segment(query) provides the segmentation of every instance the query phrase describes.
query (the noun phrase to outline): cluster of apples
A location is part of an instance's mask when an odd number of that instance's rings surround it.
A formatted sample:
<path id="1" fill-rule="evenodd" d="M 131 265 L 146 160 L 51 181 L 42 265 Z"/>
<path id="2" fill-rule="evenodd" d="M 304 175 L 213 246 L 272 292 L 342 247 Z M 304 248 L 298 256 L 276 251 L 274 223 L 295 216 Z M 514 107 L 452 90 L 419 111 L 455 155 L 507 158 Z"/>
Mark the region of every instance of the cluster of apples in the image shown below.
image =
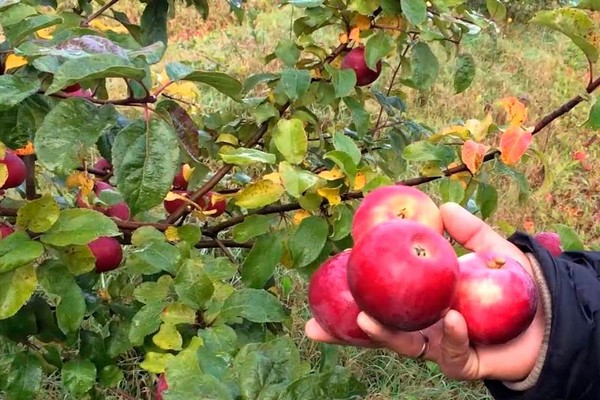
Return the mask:
<path id="1" fill-rule="evenodd" d="M 353 247 L 335 255 L 323 263 L 310 279 L 308 290 L 309 306 L 317 322 L 333 337 L 358 346 L 370 344 L 371 340 L 359 327 L 356 320 L 362 310 L 383 325 L 394 330 L 409 332 L 424 329 L 436 323 L 452 308 L 463 314 L 467 324 L 470 341 L 475 344 L 492 345 L 505 343 L 519 336 L 533 321 L 537 308 L 537 290 L 534 281 L 520 263 L 510 257 L 492 252 L 471 253 L 458 257 L 452 245 L 444 236 L 444 226 L 439 208 L 427 194 L 413 187 L 395 185 L 381 187 L 369 193 L 356 210 L 352 225 Z"/>

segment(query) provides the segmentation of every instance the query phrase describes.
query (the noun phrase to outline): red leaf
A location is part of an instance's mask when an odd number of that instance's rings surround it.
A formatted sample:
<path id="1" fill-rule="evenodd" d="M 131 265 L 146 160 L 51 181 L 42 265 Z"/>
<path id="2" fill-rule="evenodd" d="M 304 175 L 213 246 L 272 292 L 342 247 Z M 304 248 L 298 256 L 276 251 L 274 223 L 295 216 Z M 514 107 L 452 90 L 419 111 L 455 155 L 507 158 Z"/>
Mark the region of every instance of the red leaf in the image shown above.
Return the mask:
<path id="1" fill-rule="evenodd" d="M 501 152 L 501 159 L 504 163 L 509 165 L 518 163 L 519 161 L 526 151 L 531 143 L 532 139 L 532 135 L 530 131 L 526 131 L 517 126 L 510 126 L 502 135 L 500 139 L 500 144 L 499 148 Z"/>
<path id="2" fill-rule="evenodd" d="M 472 140 L 467 140 L 464 144 L 462 148 L 461 155 L 462 160 L 466 165 L 473 175 L 479 170 L 483 162 L 483 159 L 490 147 L 486 145 L 476 142 Z"/>

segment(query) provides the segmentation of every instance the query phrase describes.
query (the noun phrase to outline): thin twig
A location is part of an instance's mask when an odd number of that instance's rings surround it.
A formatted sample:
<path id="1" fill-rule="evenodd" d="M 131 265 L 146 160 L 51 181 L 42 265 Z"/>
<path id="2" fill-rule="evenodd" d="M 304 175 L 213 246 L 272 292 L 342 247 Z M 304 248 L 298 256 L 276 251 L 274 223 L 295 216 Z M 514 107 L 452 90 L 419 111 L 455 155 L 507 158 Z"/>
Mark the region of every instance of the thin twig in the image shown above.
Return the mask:
<path id="1" fill-rule="evenodd" d="M 224 244 L 220 239 L 216 238 L 214 239 L 213 239 L 217 244 L 219 247 L 226 255 L 233 264 L 236 264 L 236 260 L 234 256 L 231 252 Z"/>
<path id="2" fill-rule="evenodd" d="M 120 0 L 111 0 L 95 12 L 89 16 L 83 21 L 80 24 L 81 27 L 88 27 L 90 22 L 99 16 L 105 11 L 111 7 L 119 1 Z"/>
<path id="3" fill-rule="evenodd" d="M 35 155 L 31 154 L 32 155 L 27 155 L 23 156 L 23 160 L 26 166 L 26 177 L 25 186 L 26 196 L 27 200 L 34 200 L 39 197 L 36 192 L 35 175 Z"/>

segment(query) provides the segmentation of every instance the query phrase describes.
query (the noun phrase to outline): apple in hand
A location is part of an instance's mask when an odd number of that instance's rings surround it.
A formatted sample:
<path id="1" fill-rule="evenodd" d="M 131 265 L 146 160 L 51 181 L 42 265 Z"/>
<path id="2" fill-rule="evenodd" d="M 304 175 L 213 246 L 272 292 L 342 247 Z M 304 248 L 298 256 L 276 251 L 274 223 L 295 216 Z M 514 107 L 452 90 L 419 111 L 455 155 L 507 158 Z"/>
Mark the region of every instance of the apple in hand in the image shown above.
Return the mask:
<path id="1" fill-rule="evenodd" d="M 118 268 L 121 263 L 123 255 L 121 245 L 118 240 L 112 237 L 100 237 L 87 244 L 96 259 L 95 266 L 95 270 L 100 273 L 110 271 Z"/>
<path id="2" fill-rule="evenodd" d="M 319 268 L 311 277 L 308 288 L 308 301 L 313 316 L 322 328 L 333 337 L 351 344 L 363 346 L 373 343 L 368 335 L 361 330 L 357 323 L 357 317 L 360 311 L 349 290 L 347 279 L 347 264 L 352 250 L 348 249 L 329 258 Z"/>
<path id="3" fill-rule="evenodd" d="M 370 84 L 377 80 L 381 73 L 382 68 L 382 64 L 381 60 L 376 63 L 376 70 L 373 70 L 368 67 L 365 58 L 365 50 L 363 46 L 357 47 L 348 52 L 343 59 L 341 67 L 344 69 L 351 69 L 355 72 L 357 80 L 356 86 L 365 86 Z"/>
<path id="4" fill-rule="evenodd" d="M 491 252 L 465 254 L 459 258 L 460 277 L 456 296 L 452 308 L 461 313 L 466 321 L 470 339 L 474 344 L 489 345 L 503 344 L 517 337 L 528 328 L 535 316 L 538 298 L 536 285 L 531 277 L 521 264 L 512 258 L 499 255 Z"/>
<path id="5" fill-rule="evenodd" d="M 164 374 L 161 374 L 159 377 L 156 388 L 155 400 L 163 400 L 163 392 L 168 389 L 168 384 L 167 382 Z"/>
<path id="6" fill-rule="evenodd" d="M 348 282 L 350 290 L 360 309 L 387 327 L 403 331 L 414 331 L 426 328 L 439 320 L 450 308 L 456 289 L 459 274 L 457 257 L 451 244 L 440 234 L 427 226 L 417 222 L 408 220 L 393 219 L 376 226 L 353 247 L 348 264 Z"/>
<path id="7" fill-rule="evenodd" d="M 534 239 L 541 245 L 549 251 L 552 255 L 556 257 L 560 255 L 563 251 L 560 237 L 557 233 L 553 232 L 540 232 L 534 235 Z"/>
<path id="8" fill-rule="evenodd" d="M 352 237 L 356 243 L 374 227 L 383 222 L 395 219 L 402 219 L 416 221 L 429 227 L 439 234 L 443 234 L 444 230 L 441 214 L 438 207 L 428 195 L 416 188 L 402 185 L 391 185 L 377 188 L 366 195 L 357 209 L 352 221 Z"/>
<path id="9" fill-rule="evenodd" d="M 14 232 L 14 229 L 10 224 L 6 223 L 0 223 L 0 238 L 3 239 L 5 238 Z"/>
<path id="10" fill-rule="evenodd" d="M 7 169 L 7 173 L 8 175 L 6 180 L 0 189 L 14 188 L 20 185 L 25 181 L 27 172 L 26 166 L 23 160 L 17 155 L 13 152 L 7 149 L 5 153 L 5 159 L 0 160 L 0 164 L 5 164 Z"/>

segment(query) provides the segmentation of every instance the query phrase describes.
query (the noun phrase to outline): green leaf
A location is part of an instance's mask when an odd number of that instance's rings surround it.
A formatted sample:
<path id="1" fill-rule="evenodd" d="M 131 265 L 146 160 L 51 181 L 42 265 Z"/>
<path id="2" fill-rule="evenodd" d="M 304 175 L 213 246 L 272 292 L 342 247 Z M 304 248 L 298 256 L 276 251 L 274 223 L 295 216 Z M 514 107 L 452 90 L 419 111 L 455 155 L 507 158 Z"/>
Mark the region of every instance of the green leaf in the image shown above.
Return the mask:
<path id="1" fill-rule="evenodd" d="M 66 267 L 61 265 L 55 261 L 47 261 L 38 269 L 40 284 L 49 295 L 56 297 L 56 314 L 58 325 L 62 332 L 68 335 L 78 331 L 83 321 L 86 310 L 86 305 L 83 292 L 75 280 Z"/>
<path id="2" fill-rule="evenodd" d="M 82 245 L 71 245 L 63 248 L 61 252 L 61 259 L 73 275 L 77 276 L 94 270 L 95 268 L 96 258 L 88 246 Z"/>
<path id="3" fill-rule="evenodd" d="M 365 60 L 369 69 L 376 71 L 376 67 L 378 62 L 389 54 L 395 48 L 393 38 L 383 30 L 379 30 L 376 34 L 371 36 L 367 41 L 365 47 Z"/>
<path id="4" fill-rule="evenodd" d="M 211 298 L 214 292 L 214 287 L 210 279 L 198 261 L 190 260 L 186 260 L 179 270 L 175 279 L 175 290 L 178 295 L 180 300 L 185 304 L 196 309 L 201 309 Z"/>
<path id="5" fill-rule="evenodd" d="M 30 96 L 36 93 L 40 88 L 40 83 L 38 79 L 27 77 L 22 77 L 11 75 L 0 75 L 0 109 L 7 109 L 20 103 Z"/>
<path id="6" fill-rule="evenodd" d="M 283 254 L 283 246 L 276 233 L 264 235 L 256 240 L 250 252 L 246 257 L 241 267 L 241 277 L 242 281 L 247 287 L 259 289 L 264 287 L 266 283 L 273 274 Z"/>
<path id="7" fill-rule="evenodd" d="M 456 155 L 454 151 L 450 146 L 442 145 L 435 145 L 423 140 L 415 142 L 405 147 L 402 153 L 402 157 L 410 161 L 440 161 L 446 165 L 453 161 Z"/>
<path id="8" fill-rule="evenodd" d="M 308 149 L 308 139 L 303 122 L 299 119 L 293 119 L 285 120 L 283 119 L 278 121 L 273 137 L 274 142 L 277 148 L 285 158 L 288 161 L 293 164 L 300 164 L 304 159 Z"/>
<path id="9" fill-rule="evenodd" d="M 352 156 L 345 152 L 338 150 L 332 150 L 325 154 L 323 158 L 333 161 L 344 173 L 350 180 L 352 184 L 357 173 L 357 169 Z"/>
<path id="10" fill-rule="evenodd" d="M 16 231 L 0 241 L 0 274 L 3 273 L 9 272 L 32 262 L 41 257 L 44 252 L 44 246 L 38 242 L 31 239 L 28 234 L 22 231 Z"/>
<path id="11" fill-rule="evenodd" d="M 97 211 L 90 209 L 66 209 L 61 211 L 58 219 L 52 227 L 44 234 L 40 238 L 42 242 L 55 246 L 80 245 L 86 245 L 93 240 L 102 236 L 109 236 L 113 237 L 121 234 L 116 224 L 112 219 Z"/>
<path id="12" fill-rule="evenodd" d="M 424 90 L 428 89 L 436 82 L 439 72 L 439 61 L 427 43 L 423 42 L 419 42 L 411 48 L 411 59 L 412 83 L 418 88 Z"/>
<path id="13" fill-rule="evenodd" d="M 3 26 L 4 32 L 6 36 L 10 41 L 13 46 L 17 45 L 24 39 L 31 34 L 39 30 L 55 25 L 59 24 L 64 21 L 62 18 L 47 14 L 49 15 L 37 15 L 28 17 L 14 24 Z"/>
<path id="14" fill-rule="evenodd" d="M 290 239 L 289 246 L 294 267 L 299 268 L 303 267 L 311 263 L 318 257 L 326 242 L 329 235 L 329 226 L 325 220 L 316 216 L 311 216 L 302 220 L 299 226 Z"/>
<path id="15" fill-rule="evenodd" d="M 354 214 L 349 205 L 344 204 L 340 204 L 333 208 L 333 220 L 331 224 L 333 229 L 333 231 L 330 236 L 333 241 L 337 241 L 342 239 L 346 237 L 351 233 L 351 229 L 353 217 Z"/>
<path id="16" fill-rule="evenodd" d="M 165 45 L 168 44 L 167 21 L 170 2 L 162 0 L 151 0 L 147 2 L 141 17 L 140 26 L 141 31 L 140 31 L 142 43 L 144 45 L 148 45 L 157 42 L 161 42 Z"/>
<path id="17" fill-rule="evenodd" d="M 451 202 L 460 203 L 463 199 L 465 195 L 465 190 L 462 185 L 460 181 L 451 179 L 452 178 L 448 177 L 444 178 L 440 181 L 439 191 L 443 202 Z"/>
<path id="18" fill-rule="evenodd" d="M 37 287 L 38 281 L 35 267 L 30 264 L 9 272 L 0 274 L 0 320 L 8 318 L 16 314 L 22 306 L 26 304 Z"/>
<path id="19" fill-rule="evenodd" d="M 351 97 L 346 97 L 342 99 L 346 105 L 350 110 L 352 114 L 352 120 L 358 134 L 365 134 L 369 127 L 370 119 L 370 115 L 365 109 L 362 104 L 355 99 Z"/>
<path id="20" fill-rule="evenodd" d="M 312 187 L 321 179 L 316 175 L 312 173 L 293 166 L 289 162 L 284 161 L 279 164 L 279 172 L 281 176 L 281 179 L 286 190 L 292 196 L 297 198 L 303 195 L 303 193 Z"/>
<path id="21" fill-rule="evenodd" d="M 136 313 L 132 320 L 129 335 L 129 339 L 132 345 L 137 346 L 142 345 L 146 336 L 158 330 L 161 323 L 160 315 L 164 307 L 162 302 L 146 304 Z"/>
<path id="22" fill-rule="evenodd" d="M 157 373 L 155 374 L 163 373 L 168 362 L 176 356 L 170 353 L 158 353 L 150 351 L 145 353 L 144 361 L 140 362 L 140 367 L 145 370 L 151 373 Z"/>
<path id="23" fill-rule="evenodd" d="M 61 379 L 62 383 L 68 390 L 72 394 L 76 396 L 80 396 L 88 392 L 94 385 L 96 378 L 96 367 L 92 362 L 88 360 L 75 359 L 65 362 L 61 371 Z"/>
<path id="24" fill-rule="evenodd" d="M 161 318 L 164 323 L 175 325 L 184 324 L 193 325 L 196 321 L 196 309 L 192 307 L 186 305 L 182 303 L 173 303 L 168 305 L 167 305 L 161 314 Z"/>
<path id="25" fill-rule="evenodd" d="M 506 18 L 507 10 L 505 5 L 499 0 L 486 0 L 486 5 L 489 13 L 492 19 L 497 20 L 502 20 Z"/>
<path id="26" fill-rule="evenodd" d="M 85 158 L 90 147 L 94 146 L 99 137 L 110 129 L 116 123 L 117 113 L 113 106 L 108 105 L 99 108 L 93 104 L 81 98 L 72 98 L 62 101 L 49 113 L 36 133 L 34 143 L 37 157 L 43 166 L 54 172 L 66 174 L 81 166 L 81 159 Z"/>
<path id="27" fill-rule="evenodd" d="M 400 2 L 403 13 L 411 24 L 418 25 L 422 23 L 426 20 L 427 16 L 427 6 L 425 0 L 401 0 Z"/>
<path id="28" fill-rule="evenodd" d="M 301 400 L 324 399 L 346 399 L 361 398 L 367 395 L 367 389 L 365 385 L 352 376 L 348 370 L 338 366 L 332 371 L 316 374 L 306 375 L 290 384 L 277 400 Z"/>
<path id="29" fill-rule="evenodd" d="M 568 226 L 563 224 L 556 224 L 555 229 L 559 236 L 561 241 L 561 245 L 564 251 L 584 251 L 585 249 L 584 245 L 577 232 Z"/>
<path id="30" fill-rule="evenodd" d="M 134 288 L 134 293 L 133 293 L 136 300 L 144 304 L 156 303 L 165 300 L 169 293 L 169 285 L 162 281 L 160 282 L 144 282 Z"/>
<path id="31" fill-rule="evenodd" d="M 205 257 L 203 260 L 204 264 L 205 262 L 204 269 L 211 281 L 224 281 L 232 279 L 236 275 L 238 271 L 237 266 L 233 263 L 226 257 Z"/>
<path id="32" fill-rule="evenodd" d="M 15 356 L 11 366 L 11 371 L 8 377 L 6 392 L 7 396 L 7 400 L 29 400 L 35 397 L 42 388 L 43 371 L 40 359 L 37 355 L 26 352 L 18 352 Z"/>
<path id="33" fill-rule="evenodd" d="M 475 62 L 471 54 L 466 53 L 462 53 L 457 57 L 456 61 L 456 65 L 454 77 L 454 87 L 456 94 L 461 93 L 467 89 L 471 84 L 475 76 L 476 71 L 475 66 Z"/>
<path id="34" fill-rule="evenodd" d="M 146 73 L 145 69 L 138 67 L 127 59 L 116 55 L 108 54 L 97 54 L 85 57 L 69 60 L 62 64 L 55 73 L 53 81 L 46 91 L 47 95 L 53 94 L 61 90 L 66 87 L 82 81 L 104 78 L 129 78 L 135 80 L 141 80 L 145 77 Z"/>
<path id="35" fill-rule="evenodd" d="M 292 67 L 298 60 L 300 56 L 300 50 L 295 41 L 286 39 L 279 42 L 275 49 L 275 53 L 278 58 L 283 62 L 285 66 Z"/>
<path id="36" fill-rule="evenodd" d="M 595 46 L 586 39 L 589 35 L 593 36 L 595 28 L 594 22 L 590 18 L 584 10 L 566 7 L 549 10 L 544 10 L 537 12 L 530 22 L 536 24 L 548 27 L 554 30 L 562 33 L 571 39 L 575 45 L 579 47 L 592 62 L 598 61 L 598 51 Z"/>
<path id="37" fill-rule="evenodd" d="M 178 172 L 180 153 L 176 135 L 172 127 L 161 119 L 153 118 L 147 123 L 141 120 L 134 121 L 120 132 L 115 139 L 113 150 L 113 161 L 118 190 L 122 193 L 134 216 L 161 204 L 171 187 L 173 177 Z"/>
<path id="38" fill-rule="evenodd" d="M 219 325 L 200 330 L 197 335 L 203 340 L 203 346 L 198 349 L 198 362 L 203 372 L 211 375 L 221 380 L 227 372 L 233 360 L 233 356 L 238 349 L 238 339 L 235 331 L 229 325 Z"/>
<path id="39" fill-rule="evenodd" d="M 284 92 L 291 101 L 295 101 L 308 91 L 311 81 L 310 71 L 305 70 L 285 69 L 281 75 L 281 84 Z"/>
<path id="40" fill-rule="evenodd" d="M 257 163 L 261 163 L 272 164 L 276 162 L 276 155 L 268 153 L 256 149 L 244 148 L 236 148 L 235 150 L 229 151 L 226 153 L 219 153 L 220 156 L 226 163 L 231 164 L 243 166 L 252 164 Z"/>
<path id="41" fill-rule="evenodd" d="M 177 351 L 182 349 L 183 339 L 181 335 L 175 326 L 171 324 L 163 323 L 160 327 L 159 331 L 154 335 L 152 339 L 154 343 L 160 348 L 164 350 L 177 350 Z"/>
<path id="42" fill-rule="evenodd" d="M 4 11 L 5 9 L 10 7 L 13 5 L 20 3 L 20 0 L 0 0 L 0 11 Z M 3 21 L 2 23 L 4 23 Z"/>
<path id="43" fill-rule="evenodd" d="M 206 84 L 237 101 L 239 101 L 240 94 L 242 89 L 242 85 L 239 81 L 227 74 L 219 72 L 197 71 L 185 65 L 178 63 L 171 63 L 166 66 L 166 71 L 170 79 L 176 81 L 183 80 Z"/>
<path id="44" fill-rule="evenodd" d="M 491 216 L 497 208 L 498 202 L 498 194 L 496 189 L 494 186 L 481 182 L 477 186 L 476 203 L 480 210 L 482 215 L 482 219 L 484 220 Z"/>
<path id="45" fill-rule="evenodd" d="M 143 270 L 137 273 L 143 273 L 152 274 L 164 271 L 174 274 L 181 259 L 181 254 L 178 248 L 166 242 L 152 241 L 139 248 L 132 251 L 130 259 L 141 264 L 137 266 Z"/>
<path id="46" fill-rule="evenodd" d="M 238 206 L 250 209 L 259 208 L 278 201 L 283 195 L 285 191 L 284 187 L 270 180 L 265 179 L 250 184 L 244 187 L 235 197 L 235 201 Z"/>
<path id="47" fill-rule="evenodd" d="M 250 215 L 245 218 L 243 222 L 233 227 L 232 231 L 233 237 L 236 242 L 243 243 L 253 238 L 264 234 L 268 232 L 271 224 L 268 216 L 260 215 Z"/>
<path id="48" fill-rule="evenodd" d="M 241 322 L 240 317 L 256 323 L 279 322 L 284 321 L 287 317 L 283 307 L 276 297 L 264 290 L 247 288 L 249 289 L 238 289 L 225 299 L 219 318 L 222 322 L 229 323 Z"/>
<path id="49" fill-rule="evenodd" d="M 353 140 L 348 136 L 344 134 L 340 133 L 333 133 L 333 144 L 335 149 L 342 152 L 347 154 L 352 160 L 357 167 L 362 157 L 361 151 Z"/>
<path id="50" fill-rule="evenodd" d="M 124 375 L 120 368 L 115 365 L 107 365 L 101 369 L 98 375 L 98 380 L 100 384 L 104 387 L 111 388 L 116 388 L 124 379 Z"/>
<path id="51" fill-rule="evenodd" d="M 58 219 L 60 213 L 60 209 L 58 204 L 50 194 L 44 194 L 41 198 L 31 201 L 20 208 L 17 213 L 17 225 L 23 228 L 31 231 L 35 233 L 39 233 L 47 231 Z"/>
<path id="52" fill-rule="evenodd" d="M 353 92 L 357 82 L 357 78 L 355 72 L 350 69 L 337 69 L 333 67 L 329 64 L 325 64 L 325 68 L 331 76 L 331 81 L 333 84 L 335 91 L 335 98 L 342 98 L 348 96 Z"/>
<path id="53" fill-rule="evenodd" d="M 584 126 L 585 126 L 591 129 L 600 129 L 600 100 L 596 99 L 590 109 L 588 117 L 584 124 Z"/>

